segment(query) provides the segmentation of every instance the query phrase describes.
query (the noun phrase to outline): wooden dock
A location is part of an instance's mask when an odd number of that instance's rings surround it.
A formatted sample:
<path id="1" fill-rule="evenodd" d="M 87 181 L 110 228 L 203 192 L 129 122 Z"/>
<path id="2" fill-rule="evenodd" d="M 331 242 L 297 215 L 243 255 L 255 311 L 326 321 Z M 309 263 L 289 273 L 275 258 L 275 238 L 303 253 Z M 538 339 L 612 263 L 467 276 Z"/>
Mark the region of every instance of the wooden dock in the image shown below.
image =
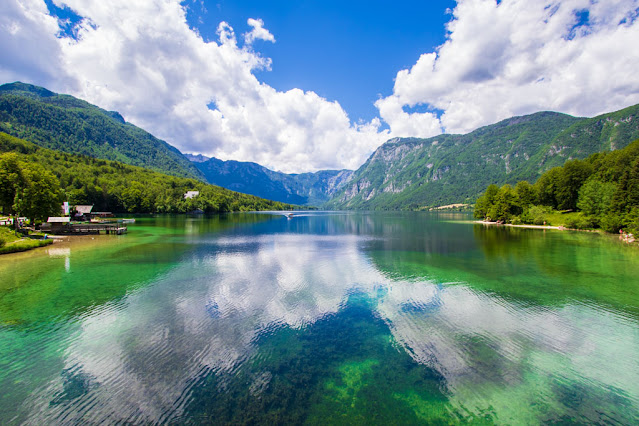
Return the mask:
<path id="1" fill-rule="evenodd" d="M 91 234 L 95 235 L 100 233 L 121 235 L 127 232 L 127 226 L 119 223 L 82 223 L 80 224 L 69 224 L 64 226 L 54 227 L 47 229 L 43 226 L 42 230 L 54 234 L 82 234 L 86 235 Z"/>

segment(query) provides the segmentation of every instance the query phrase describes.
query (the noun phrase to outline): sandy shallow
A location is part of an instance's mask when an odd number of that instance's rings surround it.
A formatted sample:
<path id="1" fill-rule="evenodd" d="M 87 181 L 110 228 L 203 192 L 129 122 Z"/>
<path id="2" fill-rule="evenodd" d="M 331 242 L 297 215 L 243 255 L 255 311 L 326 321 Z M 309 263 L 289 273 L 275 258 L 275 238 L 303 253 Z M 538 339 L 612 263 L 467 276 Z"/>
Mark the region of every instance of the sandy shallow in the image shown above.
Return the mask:
<path id="1" fill-rule="evenodd" d="M 524 224 L 518 225 L 501 223 L 485 221 L 474 221 L 474 223 L 488 225 L 492 225 L 505 226 L 521 228 L 536 229 L 546 229 L 565 230 L 569 230 L 562 226 L 539 225 L 532 225 Z"/>

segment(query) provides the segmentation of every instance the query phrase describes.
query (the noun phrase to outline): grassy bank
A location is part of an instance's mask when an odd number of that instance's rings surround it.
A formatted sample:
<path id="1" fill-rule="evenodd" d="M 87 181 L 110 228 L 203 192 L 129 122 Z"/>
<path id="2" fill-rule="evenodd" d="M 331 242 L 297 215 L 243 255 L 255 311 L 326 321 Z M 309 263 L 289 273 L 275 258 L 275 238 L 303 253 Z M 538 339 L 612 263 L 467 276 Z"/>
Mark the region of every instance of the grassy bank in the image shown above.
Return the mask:
<path id="1" fill-rule="evenodd" d="M 30 236 L 24 237 L 16 235 L 14 230 L 6 226 L 0 226 L 0 254 L 20 252 L 48 245 L 53 243 L 53 240 L 49 239 L 44 239 L 38 236 Z"/>

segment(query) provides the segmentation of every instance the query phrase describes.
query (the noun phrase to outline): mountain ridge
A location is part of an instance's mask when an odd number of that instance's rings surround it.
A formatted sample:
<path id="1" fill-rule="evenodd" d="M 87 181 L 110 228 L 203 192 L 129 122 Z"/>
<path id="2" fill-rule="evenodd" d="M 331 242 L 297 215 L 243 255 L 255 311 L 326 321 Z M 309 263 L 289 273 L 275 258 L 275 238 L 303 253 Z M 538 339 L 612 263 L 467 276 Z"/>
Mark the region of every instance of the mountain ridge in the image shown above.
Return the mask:
<path id="1" fill-rule="evenodd" d="M 520 180 L 536 180 L 545 170 L 562 165 L 567 159 L 582 158 L 600 150 L 622 148 L 639 137 L 639 104 L 592 118 L 574 117 L 559 112 L 545 111 L 506 119 L 494 124 L 481 127 L 467 134 L 444 134 L 429 138 L 394 138 L 381 145 L 353 175 L 351 179 L 324 207 L 335 209 L 414 209 L 474 200 L 489 183 L 515 183 Z"/>
<path id="2" fill-rule="evenodd" d="M 444 134 L 429 138 L 393 138 L 376 149 L 358 170 L 324 170 L 312 173 L 287 174 L 271 170 L 253 162 L 224 161 L 199 154 L 186 154 L 142 129 L 126 122 L 120 113 L 106 110 L 69 95 L 61 95 L 39 86 L 17 82 L 0 85 L 0 131 L 31 141 L 42 147 L 140 166 L 171 175 L 193 178 L 240 192 L 292 204 L 323 206 L 330 209 L 415 209 L 462 202 L 472 202 L 488 184 L 514 183 L 521 180 L 534 181 L 546 170 L 563 164 L 568 159 L 582 159 L 595 152 L 622 148 L 639 137 L 639 104 L 588 119 L 550 111 L 508 118 L 465 134 Z"/>

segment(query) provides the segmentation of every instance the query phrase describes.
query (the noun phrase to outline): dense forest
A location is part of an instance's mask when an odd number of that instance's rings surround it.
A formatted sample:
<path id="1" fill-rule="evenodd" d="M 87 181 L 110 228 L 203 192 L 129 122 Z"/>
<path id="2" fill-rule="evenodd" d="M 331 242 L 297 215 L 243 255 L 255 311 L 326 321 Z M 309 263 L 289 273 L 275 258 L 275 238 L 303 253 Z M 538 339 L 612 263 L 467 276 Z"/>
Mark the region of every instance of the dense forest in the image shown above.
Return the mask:
<path id="1" fill-rule="evenodd" d="M 585 229 L 600 228 L 608 232 L 617 232 L 621 229 L 628 230 L 636 235 L 639 230 L 639 139 L 623 149 L 610 152 L 602 152 L 594 154 L 584 160 L 570 160 L 561 167 L 553 168 L 544 173 L 533 185 L 525 181 L 518 182 L 515 186 L 505 185 L 501 187 L 491 184 L 476 202 L 474 216 L 479 218 L 512 223 L 542 224 L 551 218 L 557 218 L 557 212 L 562 212 L 561 224 L 569 228 Z"/>
<path id="2" fill-rule="evenodd" d="M 231 191 L 193 179 L 171 176 L 117 162 L 50 150 L 0 132 L 0 210 L 5 214 L 19 214 L 38 221 L 45 220 L 47 216 L 59 216 L 61 201 L 67 201 L 71 204 L 94 204 L 94 211 L 141 213 L 182 213 L 200 209 L 206 212 L 247 211 L 292 209 L 294 206 Z M 193 190 L 200 191 L 199 196 L 188 199 L 183 198 L 185 193 Z"/>

